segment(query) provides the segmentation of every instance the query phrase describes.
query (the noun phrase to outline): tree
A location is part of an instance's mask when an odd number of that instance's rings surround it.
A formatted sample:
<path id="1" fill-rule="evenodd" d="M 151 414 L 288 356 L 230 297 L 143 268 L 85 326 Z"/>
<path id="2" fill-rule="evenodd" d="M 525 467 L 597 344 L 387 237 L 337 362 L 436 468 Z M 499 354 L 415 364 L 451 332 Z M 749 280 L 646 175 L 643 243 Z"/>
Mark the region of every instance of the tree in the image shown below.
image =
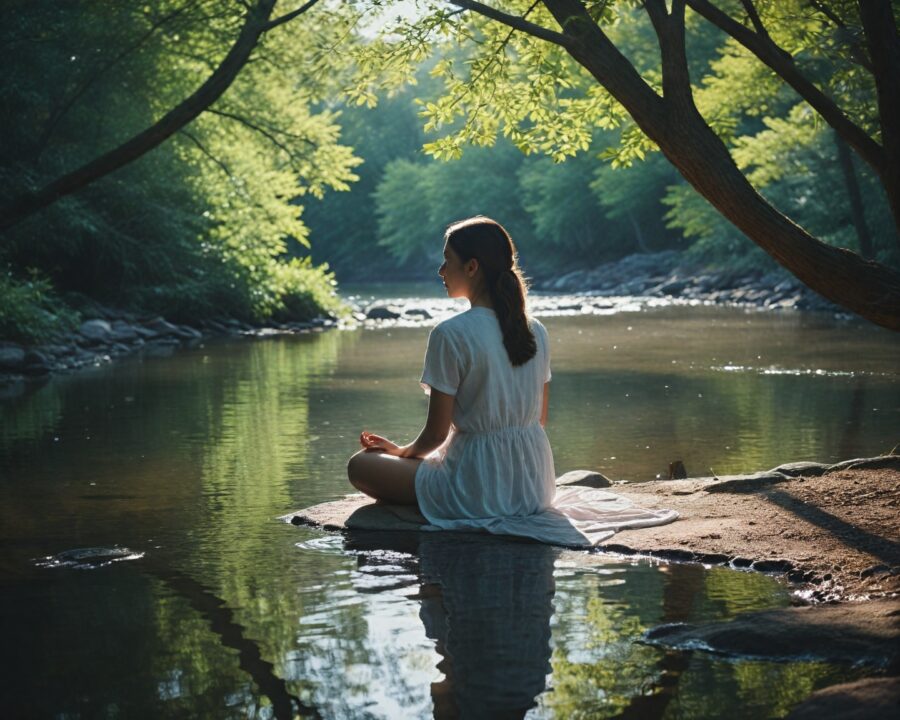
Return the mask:
<path id="1" fill-rule="evenodd" d="M 216 102 L 234 81 L 265 33 L 300 16 L 320 0 L 309 0 L 298 8 L 278 17 L 271 18 L 277 0 L 259 0 L 255 5 L 247 6 L 243 24 L 229 51 L 204 83 L 194 92 L 172 108 L 153 124 L 116 147 L 39 188 L 20 195 L 0 210 L 0 233 L 63 197 L 77 191 L 137 159 L 158 146 L 187 125 Z"/>
<path id="2" fill-rule="evenodd" d="M 900 275 L 893 269 L 818 240 L 764 198 L 736 164 L 715 120 L 700 112 L 691 81 L 690 35 L 686 30 L 704 19 L 714 24 L 762 62 L 831 125 L 853 151 L 877 173 L 889 199 L 896 224 L 900 225 L 900 46 L 890 3 L 885 0 L 861 2 L 858 11 L 848 2 L 782 3 L 745 1 L 727 4 L 729 12 L 705 0 L 647 0 L 641 3 L 552 0 L 507 3 L 508 11 L 470 0 L 450 0 L 455 10 L 439 7 L 416 28 L 408 28 L 406 42 L 417 51 L 426 30 L 468 42 L 476 49 L 465 70 L 443 65 L 446 95 L 425 107 L 429 124 L 451 126 L 451 133 L 428 147 L 438 157 L 455 157 L 465 143 L 490 144 L 500 130 L 525 151 L 541 150 L 561 159 L 588 148 L 593 125 L 623 126 L 619 160 L 626 164 L 658 148 L 688 183 L 731 223 L 808 286 L 833 301 L 882 326 L 900 331 Z M 846 38 L 823 45 L 849 69 L 840 76 L 856 91 L 841 110 L 836 101 L 807 78 L 796 59 L 776 41 L 790 36 L 794 27 L 806 48 L 822 36 Z M 638 5 L 646 13 L 659 43 L 659 65 L 645 69 L 624 55 L 611 37 L 611 28 Z M 579 88 L 585 70 L 593 83 Z M 874 86 L 875 103 L 866 89 Z"/>
<path id="3" fill-rule="evenodd" d="M 331 190 L 347 190 L 360 161 L 340 138 L 339 113 L 323 105 L 345 63 L 330 48 L 344 40 L 358 17 L 344 6 L 322 4 L 287 31 L 268 32 L 226 92 L 204 112 L 151 151 L 62 198 L 5 232 L 0 245 L 0 265 L 12 286 L 27 285 L 33 268 L 59 292 L 53 305 L 91 311 L 87 298 L 139 313 L 162 313 L 171 319 L 196 322 L 208 317 L 307 319 L 339 308 L 330 276 L 307 259 L 290 261 L 286 251 L 309 243 L 301 205 Z M 0 152 L 0 197 L 7 199 L 48 185 L 151 126 L 191 94 L 220 63 L 245 21 L 246 4 L 198 0 L 163 0 L 149 5 L 141 0 L 88 0 L 75 4 L 38 0 L 24 4 L 0 29 L 0 62 L 6 71 L 0 85 L 0 133 L 6 140 Z M 8 293 L 0 286 L 0 320 L 9 317 Z M 45 316 L 34 307 L 30 314 L 39 321 Z"/>

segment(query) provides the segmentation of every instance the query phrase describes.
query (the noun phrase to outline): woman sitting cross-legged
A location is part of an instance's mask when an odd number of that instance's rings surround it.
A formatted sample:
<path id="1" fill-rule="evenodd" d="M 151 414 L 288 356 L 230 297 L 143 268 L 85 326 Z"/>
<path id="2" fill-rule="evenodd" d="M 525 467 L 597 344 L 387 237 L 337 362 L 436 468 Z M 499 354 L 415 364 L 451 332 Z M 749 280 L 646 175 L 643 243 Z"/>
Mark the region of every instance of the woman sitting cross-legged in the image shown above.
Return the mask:
<path id="1" fill-rule="evenodd" d="M 354 487 L 380 501 L 417 506 L 433 528 L 483 530 L 495 533 L 525 536 L 556 544 L 578 546 L 595 545 L 622 528 L 663 524 L 677 518 L 675 511 L 634 509 L 628 500 L 607 492 L 583 487 L 556 489 L 553 456 L 545 430 L 550 377 L 548 332 L 540 322 L 526 313 L 526 291 L 512 239 L 499 223 L 480 215 L 451 225 L 445 233 L 444 260 L 439 272 L 450 298 L 468 298 L 471 308 L 438 324 L 430 333 L 421 383 L 430 396 L 426 423 L 414 442 L 401 446 L 365 430 L 360 435 L 361 450 L 350 459 L 347 472 Z"/>

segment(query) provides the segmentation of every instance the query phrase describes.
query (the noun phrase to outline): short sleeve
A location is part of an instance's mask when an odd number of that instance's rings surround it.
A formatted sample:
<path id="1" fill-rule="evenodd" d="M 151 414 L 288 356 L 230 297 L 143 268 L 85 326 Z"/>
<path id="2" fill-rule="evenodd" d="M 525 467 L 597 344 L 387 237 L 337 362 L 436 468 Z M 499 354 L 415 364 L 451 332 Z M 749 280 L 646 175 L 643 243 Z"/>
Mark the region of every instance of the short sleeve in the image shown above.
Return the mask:
<path id="1" fill-rule="evenodd" d="M 458 353 L 446 330 L 439 325 L 434 328 L 429 337 L 425 355 L 424 369 L 420 382 L 425 392 L 430 394 L 430 388 L 436 389 L 440 392 L 450 395 L 456 395 L 460 380 L 460 361 Z"/>

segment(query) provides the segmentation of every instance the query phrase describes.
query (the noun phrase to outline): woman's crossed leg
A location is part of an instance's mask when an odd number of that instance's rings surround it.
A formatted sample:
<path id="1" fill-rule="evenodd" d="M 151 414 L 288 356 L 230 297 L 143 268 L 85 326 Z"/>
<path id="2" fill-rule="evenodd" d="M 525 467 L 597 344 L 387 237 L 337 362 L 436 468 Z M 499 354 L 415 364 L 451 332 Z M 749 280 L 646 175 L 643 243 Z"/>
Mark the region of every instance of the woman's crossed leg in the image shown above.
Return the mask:
<path id="1" fill-rule="evenodd" d="M 350 483 L 360 491 L 378 500 L 389 503 L 416 506 L 415 481 L 416 471 L 422 460 L 417 458 L 403 458 L 381 452 L 368 452 L 361 450 L 351 457 L 348 463 L 348 475 Z"/>

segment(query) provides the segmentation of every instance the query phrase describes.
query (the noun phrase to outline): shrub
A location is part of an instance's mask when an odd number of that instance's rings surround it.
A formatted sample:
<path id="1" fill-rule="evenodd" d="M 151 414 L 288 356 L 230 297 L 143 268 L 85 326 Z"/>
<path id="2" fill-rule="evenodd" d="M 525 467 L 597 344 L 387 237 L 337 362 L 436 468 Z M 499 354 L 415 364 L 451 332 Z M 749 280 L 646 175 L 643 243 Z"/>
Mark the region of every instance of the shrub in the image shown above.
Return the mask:
<path id="1" fill-rule="evenodd" d="M 26 343 L 48 341 L 55 335 L 75 327 L 79 320 L 78 314 L 72 310 L 57 296 L 50 282 L 35 271 L 30 271 L 28 279 L 23 280 L 15 277 L 8 267 L 0 275 L 0 338 L 22 341 Z"/>

